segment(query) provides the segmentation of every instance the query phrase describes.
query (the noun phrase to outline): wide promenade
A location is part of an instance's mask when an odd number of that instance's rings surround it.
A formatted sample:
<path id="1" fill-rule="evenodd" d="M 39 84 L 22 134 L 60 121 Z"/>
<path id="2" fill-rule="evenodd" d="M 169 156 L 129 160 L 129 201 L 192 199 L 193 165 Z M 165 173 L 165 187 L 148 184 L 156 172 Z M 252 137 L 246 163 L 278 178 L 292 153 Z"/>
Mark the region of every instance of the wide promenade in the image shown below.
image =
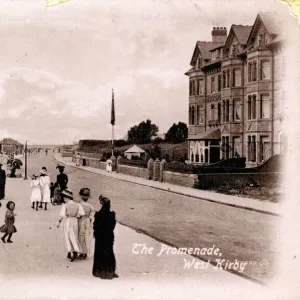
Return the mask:
<path id="1" fill-rule="evenodd" d="M 277 223 L 278 217 L 211 203 L 109 178 L 70 167 L 66 167 L 70 182 L 69 186 L 76 194 L 81 187 L 89 186 L 92 193 L 91 203 L 99 210 L 98 197 L 100 193 L 112 199 L 112 207 L 117 216 L 115 251 L 117 260 L 117 272 L 120 277 L 112 281 L 105 281 L 92 277 L 92 252 L 87 261 L 76 261 L 72 263 L 66 258 L 62 228 L 56 229 L 60 207 L 50 205 L 48 211 L 33 211 L 30 206 L 30 181 L 21 179 L 7 179 L 6 198 L 0 210 L 0 222 L 4 221 L 5 207 L 8 200 L 14 200 L 16 204 L 16 226 L 18 231 L 13 237 L 14 244 L 1 244 L 0 251 L 1 270 L 0 275 L 0 299 L 63 299 L 85 299 L 108 298 L 137 299 L 159 299 L 168 297 L 174 299 L 195 299 L 196 296 L 214 299 L 228 295 L 232 299 L 237 299 L 245 293 L 254 299 L 256 295 L 268 290 L 252 281 L 215 267 L 189 255 L 175 254 L 171 250 L 158 254 L 169 245 L 192 248 L 219 248 L 223 256 L 215 257 L 203 254 L 195 254 L 205 259 L 220 259 L 243 262 L 268 260 L 269 266 L 246 267 L 242 273 L 254 280 L 264 281 L 273 274 L 275 249 L 271 235 Z M 38 173 L 42 166 L 46 166 L 53 181 L 56 177 L 56 162 L 50 154 L 35 154 L 28 157 L 29 174 Z M 145 245 L 142 254 L 139 248 L 134 248 L 135 244 Z"/>

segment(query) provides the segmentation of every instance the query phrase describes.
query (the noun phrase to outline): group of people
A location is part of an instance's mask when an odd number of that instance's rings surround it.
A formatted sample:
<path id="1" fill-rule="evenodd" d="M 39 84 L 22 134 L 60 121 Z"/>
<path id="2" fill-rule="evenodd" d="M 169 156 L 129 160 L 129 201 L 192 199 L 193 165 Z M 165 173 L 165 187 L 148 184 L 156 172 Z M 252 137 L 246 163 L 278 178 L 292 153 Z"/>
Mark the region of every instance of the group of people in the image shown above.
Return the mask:
<path id="1" fill-rule="evenodd" d="M 62 205 L 59 217 L 58 229 L 63 221 L 64 225 L 64 235 L 67 251 L 67 257 L 71 262 L 81 259 L 86 259 L 91 250 L 91 241 L 92 229 L 95 242 L 93 266 L 92 272 L 93 276 L 105 279 L 110 279 L 117 278 L 116 269 L 116 261 L 113 248 L 114 242 L 114 231 L 116 224 L 116 219 L 115 212 L 110 210 L 111 203 L 108 198 L 101 196 L 99 198 L 101 208 L 98 212 L 88 201 L 90 197 L 90 189 L 85 187 L 80 189 L 78 197 L 73 197 L 72 191 L 67 187 L 68 181 L 68 177 L 64 172 L 64 166 L 58 165 L 59 173 L 57 176 L 57 181 L 54 185 L 53 202 L 58 199 Z M 32 208 L 38 209 L 44 203 L 46 211 L 52 196 L 50 178 L 47 172 L 47 168 L 43 166 L 39 176 L 33 175 L 31 183 L 32 191 L 31 198 L 32 204 Z M 4 223 L 0 228 L 0 232 L 5 234 L 1 237 L 2 243 L 12 243 L 12 235 L 17 232 L 15 225 L 15 203 L 8 200 Z M 60 197 L 56 198 L 55 195 Z"/>
<path id="2" fill-rule="evenodd" d="M 47 210 L 47 205 L 50 201 L 51 197 L 50 190 L 50 178 L 48 174 L 47 173 L 47 168 L 43 167 L 40 172 L 40 175 L 38 176 L 34 174 L 32 175 L 31 186 L 32 190 L 31 197 L 32 208 L 38 210 L 38 208 L 43 208 L 43 203 L 44 205 L 44 209 Z"/>
<path id="3" fill-rule="evenodd" d="M 58 228 L 64 219 L 64 234 L 66 246 L 68 252 L 67 257 L 72 262 L 78 259 L 86 259 L 89 252 L 91 241 L 91 229 L 93 228 L 94 232 L 95 244 L 93 268 L 92 272 L 95 277 L 99 277 L 103 279 L 110 279 L 117 278 L 116 269 L 116 262 L 113 249 L 114 239 L 114 230 L 116 223 L 115 213 L 110 210 L 110 199 L 100 196 L 99 199 L 101 206 L 100 211 L 96 212 L 93 206 L 87 202 L 90 197 L 90 188 L 81 188 L 79 192 L 80 199 L 79 201 L 74 199 L 72 191 L 69 189 L 64 190 L 63 193 L 67 203 L 63 205 L 60 214 Z M 92 224 L 93 218 L 94 213 L 94 221 Z"/>
<path id="4" fill-rule="evenodd" d="M 44 209 L 47 210 L 47 204 L 51 202 L 54 205 L 59 205 L 64 203 L 64 198 L 62 192 L 67 188 L 68 180 L 68 176 L 64 172 L 64 166 L 57 165 L 57 169 L 59 169 L 59 173 L 57 176 L 57 180 L 54 185 L 53 182 L 50 182 L 50 178 L 47 172 L 47 168 L 43 167 L 41 171 L 39 176 L 33 174 L 31 179 L 31 186 L 32 190 L 31 197 L 32 208 L 36 210 L 39 208 L 43 208 L 44 203 Z"/>

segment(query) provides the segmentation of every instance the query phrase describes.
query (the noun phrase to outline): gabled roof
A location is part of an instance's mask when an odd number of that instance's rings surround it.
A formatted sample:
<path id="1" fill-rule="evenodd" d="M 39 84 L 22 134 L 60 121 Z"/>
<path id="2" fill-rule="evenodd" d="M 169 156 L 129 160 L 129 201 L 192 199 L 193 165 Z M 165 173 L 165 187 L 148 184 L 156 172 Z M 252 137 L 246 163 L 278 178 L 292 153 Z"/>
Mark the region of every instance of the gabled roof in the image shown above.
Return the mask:
<path id="1" fill-rule="evenodd" d="M 281 22 L 282 22 L 277 14 L 269 12 L 262 12 L 258 14 L 258 15 L 265 27 L 269 34 L 276 35 L 278 35 L 280 32 Z"/>
<path id="2" fill-rule="evenodd" d="M 200 52 L 204 60 L 208 60 L 212 57 L 211 56 L 210 50 L 219 46 L 220 46 L 224 45 L 222 43 L 212 42 L 201 41 L 197 41 L 190 65 L 193 66 L 196 64 L 196 60 Z"/>
<path id="3" fill-rule="evenodd" d="M 232 25 L 232 28 L 238 40 L 241 45 L 246 45 L 247 43 L 248 38 L 252 29 L 252 26 L 245 25 L 247 26 L 239 25 Z"/>
<path id="4" fill-rule="evenodd" d="M 269 34 L 272 35 L 276 36 L 276 35 L 280 34 L 283 20 L 282 21 L 276 13 L 266 12 L 260 12 L 257 16 L 255 20 L 254 24 L 252 27 L 252 29 L 248 38 L 247 45 L 251 40 L 251 39 L 256 33 L 261 23 L 263 25 Z"/>
<path id="5" fill-rule="evenodd" d="M 138 145 L 134 145 L 126 151 L 124 152 L 127 153 L 145 153 L 145 151 L 137 146 Z"/>
<path id="6" fill-rule="evenodd" d="M 237 38 L 238 42 L 242 45 L 246 45 L 247 43 L 248 38 L 252 29 L 252 26 L 245 25 L 247 26 L 241 25 L 232 25 L 226 41 L 225 44 L 225 48 L 228 48 L 234 36 Z"/>

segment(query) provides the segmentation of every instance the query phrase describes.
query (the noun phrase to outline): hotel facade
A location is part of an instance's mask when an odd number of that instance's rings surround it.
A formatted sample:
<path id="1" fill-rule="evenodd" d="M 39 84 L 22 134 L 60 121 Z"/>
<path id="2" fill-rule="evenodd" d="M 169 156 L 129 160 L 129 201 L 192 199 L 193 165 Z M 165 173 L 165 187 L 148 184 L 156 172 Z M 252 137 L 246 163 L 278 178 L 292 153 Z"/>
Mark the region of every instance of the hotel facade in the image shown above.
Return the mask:
<path id="1" fill-rule="evenodd" d="M 253 26 L 231 25 L 228 36 L 226 27 L 214 27 L 212 31 L 212 41 L 197 41 L 191 61 L 191 69 L 185 73 L 189 78 L 189 162 L 200 164 L 210 164 L 225 159 L 237 157 L 246 157 L 246 163 L 247 167 L 260 165 L 275 154 L 282 154 L 284 150 L 285 138 L 283 126 L 284 112 L 284 94 L 281 87 L 284 74 L 283 42 L 279 31 L 280 23 L 271 13 L 258 13 Z"/>

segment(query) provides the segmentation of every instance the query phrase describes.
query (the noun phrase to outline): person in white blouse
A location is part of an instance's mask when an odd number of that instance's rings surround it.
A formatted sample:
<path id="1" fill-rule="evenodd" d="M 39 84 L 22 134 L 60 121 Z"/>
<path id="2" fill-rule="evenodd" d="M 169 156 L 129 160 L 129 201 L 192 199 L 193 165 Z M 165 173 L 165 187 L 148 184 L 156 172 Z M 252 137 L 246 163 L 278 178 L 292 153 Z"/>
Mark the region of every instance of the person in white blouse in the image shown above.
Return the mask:
<path id="1" fill-rule="evenodd" d="M 40 204 L 40 208 L 42 208 L 42 204 L 43 202 L 45 206 L 44 209 L 47 210 L 47 204 L 51 202 L 50 187 L 50 177 L 48 176 L 46 167 L 43 167 L 40 173 L 40 183 L 42 195 L 42 201 Z"/>
<path id="2" fill-rule="evenodd" d="M 73 202 L 73 194 L 71 190 L 67 189 L 62 192 L 62 193 L 67 201 L 67 203 L 63 205 L 61 211 L 59 220 L 58 229 L 63 219 L 64 221 L 64 234 L 65 238 L 66 246 L 68 253 L 67 258 L 71 259 L 72 263 L 77 257 L 78 259 L 78 254 L 82 254 L 82 249 L 78 238 L 78 234 L 79 230 L 78 225 L 78 221 L 81 217 L 85 216 L 85 212 L 83 208 L 80 203 Z"/>

